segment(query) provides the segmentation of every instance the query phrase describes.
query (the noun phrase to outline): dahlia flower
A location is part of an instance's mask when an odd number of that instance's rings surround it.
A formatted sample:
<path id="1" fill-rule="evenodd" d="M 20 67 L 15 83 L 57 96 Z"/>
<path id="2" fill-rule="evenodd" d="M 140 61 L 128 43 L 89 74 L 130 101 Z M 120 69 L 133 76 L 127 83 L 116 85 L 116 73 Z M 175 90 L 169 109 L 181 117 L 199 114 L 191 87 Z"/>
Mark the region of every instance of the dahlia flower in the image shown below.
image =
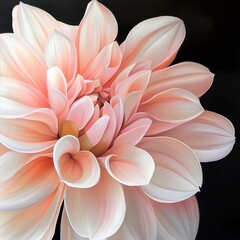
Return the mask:
<path id="1" fill-rule="evenodd" d="M 61 213 L 61 239 L 122 240 L 195 239 L 199 222 L 199 211 L 195 195 L 201 186 L 202 178 L 201 162 L 207 162 L 221 159 L 231 151 L 234 143 L 234 129 L 230 121 L 220 115 L 203 109 L 199 100 L 212 84 L 213 74 L 205 67 L 195 62 L 184 62 L 169 66 L 174 59 L 185 36 L 185 28 L 183 22 L 175 17 L 166 16 L 149 19 L 138 24 L 130 32 L 123 43 L 119 45 L 116 39 L 118 29 L 116 19 L 110 11 L 98 1 L 94 0 L 88 4 L 84 17 L 78 26 L 72 26 L 58 21 L 46 12 L 33 6 L 21 3 L 13 9 L 13 33 L 0 34 L 1 91 L 0 132 L 0 238 L 9 240 L 14 239 L 49 239 L 53 237 L 59 213 Z"/>

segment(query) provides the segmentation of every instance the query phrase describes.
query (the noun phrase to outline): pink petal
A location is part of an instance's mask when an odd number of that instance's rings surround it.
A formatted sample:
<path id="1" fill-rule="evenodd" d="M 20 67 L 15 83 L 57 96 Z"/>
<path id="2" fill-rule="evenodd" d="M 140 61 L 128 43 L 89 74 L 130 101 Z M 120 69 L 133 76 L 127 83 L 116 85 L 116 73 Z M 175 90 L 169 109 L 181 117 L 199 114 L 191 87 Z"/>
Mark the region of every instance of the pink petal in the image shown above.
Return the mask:
<path id="1" fill-rule="evenodd" d="M 26 83 L 36 88 L 45 95 L 47 95 L 46 88 L 46 72 L 47 68 L 43 58 L 37 54 L 35 50 L 28 45 L 24 40 L 17 36 L 13 34 L 0 34 L 0 41 L 1 49 L 0 53 L 1 71 L 0 76 L 5 77 L 16 79 L 24 83 Z"/>
<path id="2" fill-rule="evenodd" d="M 53 67 L 48 70 L 47 75 L 48 95 L 49 103 L 52 110 L 56 113 L 57 117 L 60 117 L 65 118 L 69 108 L 69 105 L 67 95 L 67 85 L 66 80 L 61 70 L 57 67 Z"/>
<path id="3" fill-rule="evenodd" d="M 14 118 L 23 116 L 33 111 L 37 108 L 48 108 L 49 106 L 47 99 L 42 93 L 35 88 L 29 85 L 14 79 L 2 77 L 0 77 L 1 84 L 0 93 L 0 97 L 1 107 L 0 116 L 3 118 Z"/>
<path id="4" fill-rule="evenodd" d="M 145 151 L 132 145 L 128 144 L 123 144 L 114 146 L 105 153 L 105 157 L 98 158 L 105 166 L 105 167 L 111 176 L 121 183 L 130 186 L 137 186 L 149 184 L 155 168 L 154 162 L 151 156 Z"/>
<path id="5" fill-rule="evenodd" d="M 171 89 L 166 91 L 165 91 L 154 96 L 148 101 L 141 104 L 138 109 L 138 112 L 144 112 L 148 113 L 158 121 L 176 123 L 182 123 L 190 120 L 195 118 L 200 115 L 204 111 L 197 97 L 191 93 L 181 89 Z"/>
<path id="6" fill-rule="evenodd" d="M 210 87 L 213 81 L 213 74 L 209 70 L 209 69 L 197 63 L 191 62 L 183 62 L 158 71 L 152 73 L 148 86 L 145 91 L 143 97 L 142 101 L 146 101 L 155 95 L 166 90 L 173 88 L 180 88 L 188 91 L 194 94 L 199 97 L 203 95 Z"/>
<path id="7" fill-rule="evenodd" d="M 143 138 L 150 126 L 152 122 L 150 119 L 146 118 L 144 118 L 137 120 L 130 124 L 120 132 L 119 136 L 114 140 L 114 145 L 125 144 L 130 144 L 135 145 L 140 142 L 142 138 Z"/>
<path id="8" fill-rule="evenodd" d="M 26 40 L 40 52 L 44 52 L 46 43 L 48 38 L 55 29 L 60 31 L 71 38 L 72 40 L 75 38 L 76 30 L 74 27 L 57 21 L 49 14 L 43 10 L 20 2 L 20 4 L 16 6 L 13 10 L 13 29 L 15 34 L 21 36 Z"/>
<path id="9" fill-rule="evenodd" d="M 82 83 L 83 79 L 79 74 L 74 81 L 73 81 L 71 85 L 68 89 L 68 93 L 67 91 L 69 105 L 71 105 L 77 97 L 83 88 Z"/>
<path id="10" fill-rule="evenodd" d="M 224 158 L 232 149 L 234 145 L 235 141 L 235 133 L 234 128 L 232 124 L 229 120 L 222 116 L 216 113 L 208 111 L 204 111 L 200 116 L 193 120 L 180 126 L 164 133 L 166 135 L 178 139 L 183 142 L 190 146 L 198 157 L 201 162 L 205 162 L 214 161 Z"/>
<path id="11" fill-rule="evenodd" d="M 75 47 L 72 41 L 63 34 L 58 31 L 55 30 L 50 37 L 46 45 L 46 61 L 48 65 L 48 67 L 53 67 L 55 66 L 60 68 L 66 78 L 68 82 L 72 79 L 76 71 L 76 52 Z"/>
<path id="12" fill-rule="evenodd" d="M 123 50 L 123 63 L 121 68 L 131 64 L 135 62 L 144 61 L 151 61 L 151 68 L 153 69 L 157 67 L 159 68 L 163 68 L 171 63 L 175 56 L 179 48 L 182 43 L 185 36 L 185 28 L 183 22 L 179 19 L 174 17 L 166 16 L 151 18 L 140 23 L 133 28 L 128 35 L 124 43 Z"/>
<path id="13" fill-rule="evenodd" d="M 93 114 L 94 110 L 94 107 L 92 99 L 88 96 L 85 96 L 81 98 L 73 103 L 71 107 L 67 116 L 66 120 L 69 120 L 75 123 L 79 130 L 83 129 L 91 118 Z"/>
<path id="14" fill-rule="evenodd" d="M 0 210 L 16 210 L 28 207 L 41 201 L 52 193 L 57 188 L 59 183 L 59 179 L 56 173 L 50 157 L 41 156 L 37 157 L 27 164 L 20 169 L 14 174 L 9 171 L 11 176 L 5 176 L 9 178 L 0 183 Z M 17 154 L 11 153 L 4 157 L 17 157 Z M 25 160 L 28 161 L 29 156 L 25 155 Z M 13 162 L 13 158 L 9 161 Z M 22 158 L 18 161 L 23 160 Z M 16 167 L 19 168 L 18 164 Z"/>
<path id="15" fill-rule="evenodd" d="M 195 239 L 197 234 L 199 223 L 199 212 L 197 200 L 195 196 L 191 197 L 186 200 L 176 203 L 167 204 L 165 203 L 158 203 L 153 201 L 151 202 L 156 215 L 157 223 L 157 239 Z"/>
<path id="16" fill-rule="evenodd" d="M 53 159 L 55 167 L 61 181 L 68 185 L 72 187 L 85 188 L 94 186 L 98 182 L 100 175 L 100 168 L 96 158 L 91 152 L 85 151 L 80 151 L 79 153 L 80 145 L 78 139 L 71 135 L 67 135 L 58 140 L 54 147 L 53 154 Z"/>
<path id="17" fill-rule="evenodd" d="M 18 210 L 4 211 L 0 211 L 1 218 L 0 219 L 0 239 L 16 239 L 20 240 L 31 239 L 39 239 L 50 240 L 53 236 L 53 234 L 57 220 L 58 213 L 59 213 L 63 198 L 63 186 L 59 185 L 58 189 L 56 190 L 50 195 L 38 203 L 29 207 Z M 46 238 L 47 235 L 50 238 Z"/>
<path id="18" fill-rule="evenodd" d="M 155 171 L 149 185 L 142 187 L 146 194 L 151 198 L 157 201 L 162 202 L 174 202 L 183 200 L 193 195 L 198 191 L 202 183 L 202 172 L 200 163 L 195 155 L 189 147 L 178 140 L 166 137 L 144 138 L 137 146 L 141 148 L 150 153 L 154 160 L 155 164 Z"/>
<path id="19" fill-rule="evenodd" d="M 78 32 L 76 38 L 76 46 L 78 54 L 78 61 L 79 65 L 78 72 L 83 73 L 89 65 L 95 58 L 104 46 L 111 43 L 115 40 L 117 33 L 117 23 L 115 18 L 113 14 L 103 5 L 97 1 L 93 0 L 88 4 L 87 9 L 83 18 L 79 26 Z M 91 46 L 89 49 L 89 45 Z"/>
<path id="20" fill-rule="evenodd" d="M 123 223 L 117 233 L 107 239 L 110 240 L 155 240 L 161 238 L 157 238 L 157 224 L 154 212 L 150 202 L 148 198 L 144 194 L 144 193 L 137 188 L 132 188 L 124 187 L 124 191 L 126 202 L 126 215 Z"/>
<path id="21" fill-rule="evenodd" d="M 102 168 L 100 181 L 94 187 L 87 189 L 77 189 L 68 187 L 66 191 L 65 200 L 65 205 L 67 214 L 70 222 L 73 228 L 76 233 L 83 237 L 89 238 L 93 240 L 102 239 L 106 238 L 114 234 L 119 228 L 123 221 L 125 214 L 125 203 L 124 194 L 121 185 L 113 179 Z"/>

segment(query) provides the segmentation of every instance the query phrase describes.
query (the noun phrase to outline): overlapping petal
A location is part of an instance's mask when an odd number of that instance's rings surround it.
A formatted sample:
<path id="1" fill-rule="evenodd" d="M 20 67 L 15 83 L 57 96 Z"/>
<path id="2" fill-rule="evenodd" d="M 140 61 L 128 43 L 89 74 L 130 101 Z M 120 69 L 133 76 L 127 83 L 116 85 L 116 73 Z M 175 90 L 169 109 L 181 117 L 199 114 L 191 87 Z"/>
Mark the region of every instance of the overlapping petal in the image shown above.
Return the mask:
<path id="1" fill-rule="evenodd" d="M 202 173 L 200 164 L 196 156 L 188 146 L 177 140 L 171 138 L 165 137 L 155 137 L 151 138 L 146 138 L 141 141 L 137 146 L 143 149 L 150 153 L 154 160 L 155 164 L 155 171 L 151 180 L 149 184 L 142 187 L 146 194 L 151 198 L 157 201 L 162 202 L 175 202 L 183 200 L 193 195 L 198 191 L 202 183 Z"/>
<path id="2" fill-rule="evenodd" d="M 67 214 L 73 228 L 76 233 L 83 237 L 89 238 L 93 240 L 97 240 L 106 238 L 114 234 L 119 228 L 123 221 L 125 214 L 126 208 L 124 194 L 121 185 L 117 182 L 102 169 L 100 181 L 94 187 L 87 189 L 83 189 L 67 188 L 65 198 L 65 205 Z"/>
<path id="3" fill-rule="evenodd" d="M 200 116 L 193 120 L 177 127 L 164 133 L 164 135 L 172 137 L 178 139 L 183 142 L 190 146 L 198 157 L 201 162 L 205 162 L 214 161 L 218 160 L 226 156 L 232 149 L 235 142 L 235 132 L 234 128 L 232 124 L 229 120 L 222 116 L 216 113 L 208 111 L 204 111 Z"/>

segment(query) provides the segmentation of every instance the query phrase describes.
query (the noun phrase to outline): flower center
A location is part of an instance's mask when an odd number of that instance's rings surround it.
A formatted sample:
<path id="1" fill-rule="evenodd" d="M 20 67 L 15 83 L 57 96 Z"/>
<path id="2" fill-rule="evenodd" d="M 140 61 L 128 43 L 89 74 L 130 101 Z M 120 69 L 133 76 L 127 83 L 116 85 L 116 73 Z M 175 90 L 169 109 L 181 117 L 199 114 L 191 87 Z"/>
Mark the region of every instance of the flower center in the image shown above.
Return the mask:
<path id="1" fill-rule="evenodd" d="M 74 136 L 78 138 L 79 132 L 79 131 L 75 123 L 69 120 L 68 120 L 64 122 L 63 123 L 60 128 L 59 131 L 59 136 L 60 138 L 66 135 L 70 135 Z"/>

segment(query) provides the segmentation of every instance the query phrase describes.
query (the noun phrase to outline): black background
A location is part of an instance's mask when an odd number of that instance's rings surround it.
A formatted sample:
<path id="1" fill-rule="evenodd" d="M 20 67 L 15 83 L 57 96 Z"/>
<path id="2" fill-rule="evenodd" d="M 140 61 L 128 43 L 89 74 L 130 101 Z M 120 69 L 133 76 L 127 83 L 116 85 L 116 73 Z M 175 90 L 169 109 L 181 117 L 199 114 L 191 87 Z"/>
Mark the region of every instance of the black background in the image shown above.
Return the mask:
<path id="1" fill-rule="evenodd" d="M 240 199 L 239 194 L 240 186 L 240 160 L 238 155 L 239 143 L 238 138 L 240 113 L 239 109 L 240 99 L 239 85 L 240 77 L 240 21 L 239 17 L 240 13 L 240 0 L 234 0 L 223 1 L 219 0 L 200 1 L 196 0 L 149 0 L 145 1 L 141 0 L 101 0 L 114 14 L 118 21 L 119 27 L 118 41 L 122 42 L 132 27 L 141 21 L 155 16 L 168 15 L 176 16 L 180 18 L 184 21 L 187 32 L 186 38 L 174 62 L 175 63 L 183 61 L 193 61 L 198 62 L 208 67 L 215 75 L 215 79 L 212 88 L 200 99 L 205 109 L 217 112 L 229 118 L 233 123 L 236 129 L 236 143 L 231 153 L 222 160 L 215 162 L 202 164 L 204 177 L 204 181 L 201 190 L 197 195 L 199 203 L 201 220 L 197 240 L 235 240 L 240 239 Z M 23 0 L 23 2 L 42 8 L 59 20 L 71 24 L 78 24 L 84 13 L 88 0 Z M 19 1 L 13 0 L 0 0 L 0 32 L 11 32 L 11 13 L 13 6 L 19 3 Z M 59 235 L 57 232 L 54 239 L 59 240 Z M 56 230 L 59 231 L 59 224 Z"/>

